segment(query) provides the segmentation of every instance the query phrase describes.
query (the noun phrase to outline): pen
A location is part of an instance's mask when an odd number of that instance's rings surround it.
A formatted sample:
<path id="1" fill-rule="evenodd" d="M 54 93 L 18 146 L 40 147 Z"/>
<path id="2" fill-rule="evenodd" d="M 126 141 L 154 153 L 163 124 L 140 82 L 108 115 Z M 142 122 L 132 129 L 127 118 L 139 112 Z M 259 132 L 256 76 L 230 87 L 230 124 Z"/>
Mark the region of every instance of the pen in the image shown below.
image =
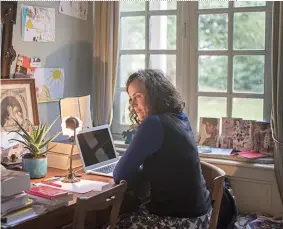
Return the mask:
<path id="1" fill-rule="evenodd" d="M 52 186 L 59 187 L 63 187 L 61 185 L 48 181 L 43 181 L 40 183 L 46 184 Z"/>
<path id="2" fill-rule="evenodd" d="M 61 177 L 54 177 L 46 179 L 43 181 L 51 181 L 49 182 L 57 181 L 61 179 Z"/>

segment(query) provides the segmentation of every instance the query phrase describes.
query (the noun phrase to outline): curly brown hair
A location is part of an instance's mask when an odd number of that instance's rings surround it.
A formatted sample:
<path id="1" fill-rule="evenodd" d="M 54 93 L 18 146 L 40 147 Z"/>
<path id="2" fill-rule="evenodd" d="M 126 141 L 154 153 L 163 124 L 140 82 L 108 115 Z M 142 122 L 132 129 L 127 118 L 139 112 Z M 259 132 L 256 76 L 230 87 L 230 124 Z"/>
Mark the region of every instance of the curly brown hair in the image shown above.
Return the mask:
<path id="1" fill-rule="evenodd" d="M 130 84 L 136 80 L 144 84 L 145 88 L 145 100 L 149 111 L 149 115 L 155 114 L 168 113 L 173 113 L 177 114 L 183 111 L 185 104 L 175 87 L 168 79 L 163 72 L 159 70 L 149 69 L 140 70 L 130 75 L 127 81 L 126 85 L 127 93 Z M 134 123 L 140 124 L 140 121 L 132 106 L 130 100 L 129 112 L 130 110 L 130 120 Z"/>

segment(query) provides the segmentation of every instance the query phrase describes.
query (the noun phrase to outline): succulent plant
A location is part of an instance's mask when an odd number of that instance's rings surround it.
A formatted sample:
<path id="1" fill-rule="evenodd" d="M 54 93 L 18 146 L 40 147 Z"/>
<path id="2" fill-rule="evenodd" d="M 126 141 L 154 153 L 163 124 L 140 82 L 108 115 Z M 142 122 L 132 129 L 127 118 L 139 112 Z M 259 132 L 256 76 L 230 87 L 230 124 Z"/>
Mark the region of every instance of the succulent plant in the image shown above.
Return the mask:
<path id="1" fill-rule="evenodd" d="M 48 127 L 46 123 L 44 124 L 41 123 L 37 126 L 34 125 L 30 123 L 31 131 L 28 131 L 23 128 L 18 121 L 14 119 L 15 122 L 18 126 L 20 130 L 18 131 L 11 131 L 8 133 L 12 133 L 12 132 L 16 133 L 22 137 L 22 140 L 16 139 L 10 139 L 10 141 L 16 141 L 23 144 L 25 149 L 29 150 L 29 153 L 25 154 L 24 157 L 27 158 L 40 158 L 44 156 L 47 152 L 51 150 L 51 148 L 44 151 L 44 147 L 51 141 L 55 139 L 61 132 L 58 133 L 46 139 L 48 133 L 59 117 L 58 118 L 54 120 L 52 124 Z"/>

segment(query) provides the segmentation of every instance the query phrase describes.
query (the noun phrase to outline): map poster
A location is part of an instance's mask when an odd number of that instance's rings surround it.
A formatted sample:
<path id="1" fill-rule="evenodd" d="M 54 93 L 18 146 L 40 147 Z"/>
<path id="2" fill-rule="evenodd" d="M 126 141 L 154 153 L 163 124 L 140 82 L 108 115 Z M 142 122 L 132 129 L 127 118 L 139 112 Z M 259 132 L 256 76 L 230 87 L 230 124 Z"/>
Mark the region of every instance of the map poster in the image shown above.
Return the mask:
<path id="1" fill-rule="evenodd" d="M 54 42 L 55 40 L 55 9 L 51 8 L 38 7 L 32 6 L 22 6 L 22 40 L 24 41 L 47 42 Z"/>
<path id="2" fill-rule="evenodd" d="M 36 68 L 34 75 L 35 81 L 36 91 L 37 101 L 40 102 L 50 102 L 57 101 L 62 98 L 63 98 L 64 86 L 64 69 L 60 68 Z"/>

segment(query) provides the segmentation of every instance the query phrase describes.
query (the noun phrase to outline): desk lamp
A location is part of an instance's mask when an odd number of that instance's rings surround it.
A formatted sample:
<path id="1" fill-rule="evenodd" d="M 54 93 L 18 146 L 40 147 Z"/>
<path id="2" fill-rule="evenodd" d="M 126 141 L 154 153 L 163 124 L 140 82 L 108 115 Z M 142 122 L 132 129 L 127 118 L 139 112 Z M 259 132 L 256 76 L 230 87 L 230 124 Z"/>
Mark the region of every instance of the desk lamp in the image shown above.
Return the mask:
<path id="1" fill-rule="evenodd" d="M 63 135 L 68 135 L 69 137 L 69 139 L 72 143 L 72 145 L 70 157 L 70 162 L 69 171 L 68 175 L 61 180 L 62 182 L 67 183 L 75 183 L 79 181 L 80 181 L 80 179 L 76 177 L 73 171 L 72 165 L 73 157 L 73 150 L 75 142 L 75 137 L 77 132 L 79 132 L 82 128 L 82 121 L 78 118 L 70 116 L 65 118 L 64 118 L 61 125 L 62 129 Z"/>

